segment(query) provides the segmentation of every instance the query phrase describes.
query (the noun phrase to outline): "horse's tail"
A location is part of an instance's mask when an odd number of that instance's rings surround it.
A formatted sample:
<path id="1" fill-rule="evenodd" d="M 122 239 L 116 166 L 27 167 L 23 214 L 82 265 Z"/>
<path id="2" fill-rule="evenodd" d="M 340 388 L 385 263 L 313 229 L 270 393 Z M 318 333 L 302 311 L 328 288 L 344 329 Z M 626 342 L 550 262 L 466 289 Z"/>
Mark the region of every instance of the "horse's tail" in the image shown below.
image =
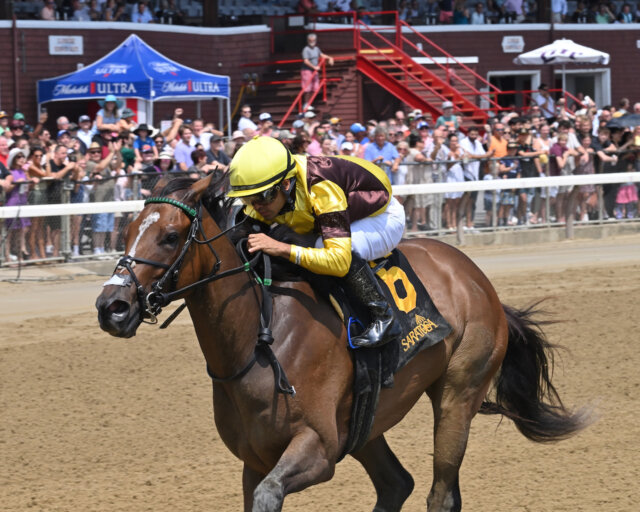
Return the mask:
<path id="1" fill-rule="evenodd" d="M 552 322 L 538 321 L 533 318 L 538 312 L 537 303 L 523 310 L 520 310 L 503 305 L 508 324 L 508 344 L 505 357 L 495 383 L 495 402 L 484 402 L 479 412 L 485 414 L 501 414 L 513 420 L 520 432 L 532 441 L 541 442 L 557 441 L 569 437 L 590 424 L 590 413 L 586 410 L 572 412 L 565 408 L 551 380 L 553 369 L 553 345 L 548 342 L 541 327 Z"/>

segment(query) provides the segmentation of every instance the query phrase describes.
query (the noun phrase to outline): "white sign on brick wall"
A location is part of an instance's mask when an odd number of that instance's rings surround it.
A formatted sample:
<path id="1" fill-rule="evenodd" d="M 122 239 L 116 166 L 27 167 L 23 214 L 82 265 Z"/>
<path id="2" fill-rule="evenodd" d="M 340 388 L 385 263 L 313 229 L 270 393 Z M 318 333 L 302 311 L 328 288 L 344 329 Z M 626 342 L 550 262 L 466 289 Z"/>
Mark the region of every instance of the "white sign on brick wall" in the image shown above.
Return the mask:
<path id="1" fill-rule="evenodd" d="M 502 42 L 502 48 L 504 53 L 521 53 L 524 48 L 524 41 L 523 36 L 504 36 Z"/>
<path id="2" fill-rule="evenodd" d="M 83 36 L 57 36 L 49 35 L 49 55 L 83 55 Z"/>

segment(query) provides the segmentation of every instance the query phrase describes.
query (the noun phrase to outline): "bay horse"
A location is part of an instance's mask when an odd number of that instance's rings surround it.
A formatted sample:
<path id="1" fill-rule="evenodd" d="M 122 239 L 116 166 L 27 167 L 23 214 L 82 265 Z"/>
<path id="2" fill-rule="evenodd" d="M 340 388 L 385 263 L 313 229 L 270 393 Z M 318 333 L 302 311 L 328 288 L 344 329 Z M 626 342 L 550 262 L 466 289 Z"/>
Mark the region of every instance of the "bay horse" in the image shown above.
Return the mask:
<path id="1" fill-rule="evenodd" d="M 294 396 L 275 391 L 273 370 L 264 354 L 256 351 L 257 334 L 261 324 L 261 291 L 229 238 L 235 226 L 228 227 L 228 206 L 209 192 L 217 188 L 210 177 L 199 180 L 174 179 L 157 192 L 127 229 L 125 255 L 96 301 L 101 328 L 116 337 L 132 337 L 143 320 L 154 316 L 153 304 L 161 290 L 175 290 L 172 294 L 185 299 L 212 380 L 215 424 L 226 447 L 244 463 L 242 479 L 245 512 L 280 512 L 286 496 L 333 477 L 336 463 L 342 458 L 348 434 L 352 401 L 353 368 L 344 324 L 328 302 L 320 298 L 306 281 L 273 283 L 273 351 L 297 391 Z M 489 280 L 469 258 L 453 247 L 432 239 L 403 240 L 400 247 L 453 331 L 443 341 L 417 354 L 395 377 L 394 387 L 381 391 L 372 429 L 366 444 L 351 456 L 360 462 L 373 482 L 378 498 L 373 512 L 398 512 L 414 488 L 414 482 L 385 441 L 384 433 L 403 419 L 425 392 L 432 401 L 434 420 L 433 483 L 427 498 L 427 511 L 461 511 L 459 469 L 464 456 L 472 418 L 479 412 L 498 414 L 511 418 L 526 437 L 539 442 L 559 440 L 571 436 L 589 423 L 587 413 L 565 409 L 551 382 L 552 348 L 543 335 L 533 309 L 519 310 L 502 305 Z M 492 399 L 486 401 L 493 382 Z"/>

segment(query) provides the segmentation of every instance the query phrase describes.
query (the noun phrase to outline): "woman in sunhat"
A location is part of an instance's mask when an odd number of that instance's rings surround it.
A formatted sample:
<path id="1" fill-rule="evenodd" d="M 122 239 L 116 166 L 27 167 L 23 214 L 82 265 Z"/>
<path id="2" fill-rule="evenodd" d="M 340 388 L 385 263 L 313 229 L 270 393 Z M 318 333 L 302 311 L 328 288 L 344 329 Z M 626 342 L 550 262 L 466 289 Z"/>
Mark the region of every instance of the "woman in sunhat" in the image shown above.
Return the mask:
<path id="1" fill-rule="evenodd" d="M 10 151 L 7 161 L 7 165 L 11 175 L 7 178 L 8 184 L 5 188 L 7 195 L 5 206 L 19 206 L 26 205 L 28 201 L 28 196 L 29 182 L 25 170 L 26 159 L 25 154 L 20 148 L 15 148 Z M 5 261 L 10 261 L 10 247 L 19 243 L 20 249 L 18 253 L 19 260 L 30 257 L 26 247 L 26 232 L 31 223 L 29 218 L 22 217 L 20 218 L 10 218 L 5 221 L 5 226 L 8 232 L 5 247 Z"/>
<path id="2" fill-rule="evenodd" d="M 96 119 L 96 127 L 97 131 L 110 130 L 117 133 L 120 129 L 119 125 L 120 117 L 118 110 L 122 107 L 123 103 L 122 101 L 117 99 L 115 95 L 110 94 L 105 97 L 104 101 L 99 99 L 98 103 L 102 108 L 97 112 Z"/>

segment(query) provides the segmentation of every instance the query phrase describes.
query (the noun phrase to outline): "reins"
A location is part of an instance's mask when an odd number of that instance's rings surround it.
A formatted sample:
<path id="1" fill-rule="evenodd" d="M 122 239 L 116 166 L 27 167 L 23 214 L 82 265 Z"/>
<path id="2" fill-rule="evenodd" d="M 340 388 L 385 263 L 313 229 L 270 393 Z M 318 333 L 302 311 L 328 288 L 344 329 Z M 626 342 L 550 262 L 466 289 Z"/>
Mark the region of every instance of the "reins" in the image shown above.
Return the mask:
<path id="1" fill-rule="evenodd" d="M 118 261 L 115 271 L 122 267 L 129 273 L 119 284 L 123 286 L 130 284 L 128 277 L 135 285 L 140 308 L 141 322 L 155 324 L 162 309 L 185 293 L 211 282 L 243 272 L 251 272 L 262 292 L 262 302 L 256 297 L 260 307 L 260 325 L 257 342 L 250 361 L 239 371 L 230 377 L 222 378 L 216 377 L 207 366 L 207 372 L 213 382 L 222 383 L 241 378 L 248 373 L 257 361 L 256 351 L 260 350 L 267 358 L 274 371 L 276 390 L 280 393 L 296 396 L 295 388 L 291 386 L 285 373 L 271 348 L 274 340 L 270 326 L 272 314 L 272 298 L 268 288 L 271 284 L 271 261 L 267 254 L 259 252 L 251 259 L 246 258 L 241 248 L 244 239 L 239 241 L 236 248 L 237 252 L 244 261 L 243 265 L 218 273 L 222 261 L 211 243 L 219 238 L 236 229 L 245 222 L 246 218 L 234 225 L 207 239 L 202 226 L 202 203 L 198 203 L 197 208 L 193 208 L 173 198 L 161 197 L 154 197 L 146 200 L 145 205 L 152 203 L 166 203 L 178 208 L 188 216 L 191 222 L 189 234 L 177 258 L 171 265 L 135 256 L 125 255 Z M 215 259 L 212 269 L 206 277 L 179 289 L 173 290 L 177 284 L 179 272 L 185 257 L 192 243 L 208 246 Z M 147 294 L 133 270 L 137 263 L 150 265 L 167 270 L 152 286 L 152 291 Z M 167 319 L 160 328 L 166 328 L 182 311 L 187 304 L 183 303 Z M 255 269 L 261 255 L 263 257 L 264 277 L 260 278 Z M 172 291 L 163 291 L 169 281 Z M 198 232 L 202 235 L 203 239 L 197 239 Z"/>

